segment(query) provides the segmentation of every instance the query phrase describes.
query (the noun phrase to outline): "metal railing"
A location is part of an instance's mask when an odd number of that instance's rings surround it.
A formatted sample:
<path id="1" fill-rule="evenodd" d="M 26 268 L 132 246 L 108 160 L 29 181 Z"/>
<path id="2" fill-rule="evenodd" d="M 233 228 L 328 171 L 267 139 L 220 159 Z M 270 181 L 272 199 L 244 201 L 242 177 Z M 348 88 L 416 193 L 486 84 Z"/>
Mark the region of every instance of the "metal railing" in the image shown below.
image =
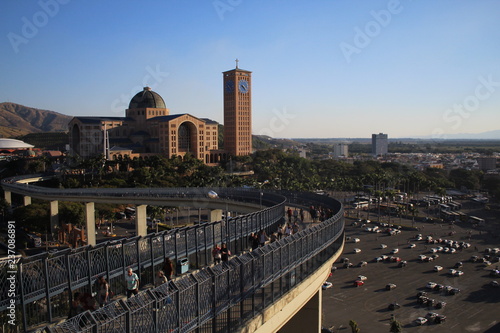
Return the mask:
<path id="1" fill-rule="evenodd" d="M 215 243 L 227 242 L 236 255 L 248 247 L 247 236 L 252 232 L 273 230 L 282 222 L 285 202 L 285 196 L 273 193 L 267 193 L 262 197 L 259 191 L 245 189 L 217 188 L 219 197 L 230 202 L 240 202 L 263 203 L 272 206 L 256 212 L 220 221 L 175 229 L 145 236 L 102 243 L 97 245 L 65 250 L 54 253 L 44 253 L 34 256 L 16 259 L 15 268 L 10 267 L 8 260 L 0 261 L 0 316 L 2 328 L 9 320 L 8 314 L 12 312 L 18 324 L 22 323 L 24 328 L 52 322 L 68 315 L 73 292 L 80 292 L 91 295 L 95 290 L 95 282 L 99 276 L 105 276 L 116 294 L 124 294 L 125 288 L 122 282 L 126 269 L 130 267 L 135 270 L 140 277 L 142 285 L 154 282 L 154 273 L 159 270 L 167 257 L 177 262 L 180 258 L 191 257 L 191 267 L 198 268 L 210 264 L 211 258 L 210 250 Z M 189 198 L 198 204 L 207 199 L 206 193 L 215 189 L 168 188 L 170 189 L 154 189 L 164 197 L 176 197 Z M 71 190 L 48 189 L 30 185 L 28 190 L 43 193 L 57 191 L 62 199 L 68 191 L 74 195 L 75 191 Z M 121 196 L 132 189 L 102 189 L 108 195 Z M 147 197 L 152 192 L 142 189 L 133 195 Z M 16 281 L 13 289 L 9 278 L 15 270 Z M 87 197 L 94 195 L 100 190 L 89 189 L 93 191 L 84 191 Z M 22 184 L 8 183 L 13 186 L 27 187 Z M 13 301 L 16 309 L 9 309 Z"/>
<path id="2" fill-rule="evenodd" d="M 226 263 L 202 269 L 177 281 L 172 281 L 157 288 L 143 292 L 127 300 L 120 300 L 93 312 L 86 312 L 59 325 L 46 328 L 47 332 L 65 333 L 70 332 L 180 332 L 234 332 L 246 322 L 310 275 L 341 249 L 344 241 L 343 233 L 344 227 L 343 214 L 341 209 L 337 214 L 320 224 L 235 258 Z"/>

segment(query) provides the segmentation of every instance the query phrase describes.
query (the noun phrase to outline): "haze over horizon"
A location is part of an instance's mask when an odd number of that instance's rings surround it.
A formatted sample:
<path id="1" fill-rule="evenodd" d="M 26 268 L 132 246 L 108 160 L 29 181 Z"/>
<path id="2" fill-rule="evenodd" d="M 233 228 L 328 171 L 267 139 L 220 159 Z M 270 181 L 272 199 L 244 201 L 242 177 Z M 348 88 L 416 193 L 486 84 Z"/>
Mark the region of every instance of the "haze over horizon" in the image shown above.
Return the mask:
<path id="1" fill-rule="evenodd" d="M 450 138 L 460 133 L 478 133 L 499 130 L 500 118 L 500 2 L 493 0 L 456 0 L 430 1 L 392 0 L 336 1 L 320 0 L 316 2 L 219 0 L 186 2 L 177 0 L 130 3 L 116 1 L 24 0 L 0 3 L 2 18 L 0 22 L 1 48 L 0 53 L 1 79 L 0 100 L 74 116 L 123 116 L 131 98 L 147 85 L 163 97 L 171 114 L 186 113 L 223 123 L 222 102 L 222 72 L 235 67 L 235 59 L 239 58 L 239 67 L 252 71 L 253 134 L 292 138 L 368 138 L 373 133 L 386 132 L 390 138 L 430 137 Z"/>

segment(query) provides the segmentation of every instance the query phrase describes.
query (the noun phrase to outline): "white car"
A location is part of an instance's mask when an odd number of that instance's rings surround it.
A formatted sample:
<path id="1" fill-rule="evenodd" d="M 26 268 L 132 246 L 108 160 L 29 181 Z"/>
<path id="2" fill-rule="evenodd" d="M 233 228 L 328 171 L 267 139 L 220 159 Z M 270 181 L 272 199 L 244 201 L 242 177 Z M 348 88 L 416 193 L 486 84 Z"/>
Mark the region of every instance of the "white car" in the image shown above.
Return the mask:
<path id="1" fill-rule="evenodd" d="M 441 266 L 437 265 L 435 266 L 434 267 L 434 271 L 438 272 L 442 270 L 444 268 Z"/>
<path id="2" fill-rule="evenodd" d="M 357 278 L 358 280 L 365 281 L 367 280 L 367 277 L 362 275 L 359 275 Z"/>
<path id="3" fill-rule="evenodd" d="M 422 317 L 418 317 L 415 321 L 416 324 L 419 325 L 425 325 L 423 324 L 427 323 L 428 320 L 426 318 Z"/>
<path id="4" fill-rule="evenodd" d="M 331 288 L 333 284 L 330 282 L 326 282 L 322 285 L 322 289 L 325 290 Z"/>
<path id="5" fill-rule="evenodd" d="M 434 288 L 437 284 L 438 283 L 432 282 L 428 282 L 426 286 L 427 289 L 434 289 Z"/>
<path id="6" fill-rule="evenodd" d="M 423 261 L 428 257 L 425 255 L 419 255 L 418 259 L 421 261 Z"/>
<path id="7" fill-rule="evenodd" d="M 359 238 L 355 238 L 354 237 L 353 242 L 356 243 L 360 242 L 360 239 Z"/>
<path id="8" fill-rule="evenodd" d="M 361 252 L 361 249 L 357 248 L 354 248 L 353 252 L 356 253 L 356 254 Z"/>
<path id="9" fill-rule="evenodd" d="M 455 275 L 457 271 L 458 270 L 453 269 L 449 269 L 448 274 L 454 276 L 455 276 Z"/>
<path id="10" fill-rule="evenodd" d="M 457 269 L 453 275 L 456 276 L 461 276 L 465 273 L 462 271 L 458 270 Z"/>
<path id="11" fill-rule="evenodd" d="M 399 252 L 399 250 L 400 249 L 396 248 L 392 250 L 391 253 L 391 254 L 395 254 Z"/>
<path id="12" fill-rule="evenodd" d="M 382 244 L 379 246 L 383 249 L 387 248 L 387 245 L 386 244 Z"/>
<path id="13" fill-rule="evenodd" d="M 416 244 L 409 244 L 409 248 L 415 248 L 416 246 Z"/>
<path id="14" fill-rule="evenodd" d="M 449 254 L 450 253 L 452 253 L 453 254 L 457 252 L 455 248 L 450 248 Z"/>

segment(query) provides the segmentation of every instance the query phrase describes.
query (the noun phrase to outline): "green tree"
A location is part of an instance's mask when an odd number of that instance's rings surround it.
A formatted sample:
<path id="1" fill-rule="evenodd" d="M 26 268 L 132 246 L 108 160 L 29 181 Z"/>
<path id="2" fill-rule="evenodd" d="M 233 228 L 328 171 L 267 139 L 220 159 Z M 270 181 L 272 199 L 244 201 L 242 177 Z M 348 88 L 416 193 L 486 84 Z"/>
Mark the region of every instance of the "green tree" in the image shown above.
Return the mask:
<path id="1" fill-rule="evenodd" d="M 357 323 L 353 320 L 350 320 L 349 323 L 350 328 L 351 326 L 352 333 L 356 333 L 360 332 L 360 328 L 359 330 Z"/>
<path id="2" fill-rule="evenodd" d="M 84 212 L 84 207 L 82 203 L 74 202 L 59 202 L 59 218 L 60 222 L 68 224 L 70 223 L 74 225 L 81 226 L 84 224 L 85 217 Z"/>
<path id="3" fill-rule="evenodd" d="M 398 333 L 402 332 L 402 326 L 400 322 L 398 321 L 393 317 L 392 316 L 390 327 L 390 332 L 393 333 Z"/>

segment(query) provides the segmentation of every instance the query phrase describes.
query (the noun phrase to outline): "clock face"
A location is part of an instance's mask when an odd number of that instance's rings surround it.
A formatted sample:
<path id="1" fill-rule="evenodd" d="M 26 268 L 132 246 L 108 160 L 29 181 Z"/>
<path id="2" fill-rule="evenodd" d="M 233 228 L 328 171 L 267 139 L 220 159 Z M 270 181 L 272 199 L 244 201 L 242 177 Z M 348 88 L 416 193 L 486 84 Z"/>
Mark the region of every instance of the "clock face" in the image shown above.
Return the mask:
<path id="1" fill-rule="evenodd" d="M 226 80 L 225 87 L 225 91 L 228 93 L 232 93 L 234 90 L 234 81 L 230 80 L 228 80 L 227 82 Z"/>
<path id="2" fill-rule="evenodd" d="M 238 86 L 240 92 L 243 93 L 247 93 L 249 89 L 248 83 L 249 82 L 243 79 L 239 81 Z"/>

